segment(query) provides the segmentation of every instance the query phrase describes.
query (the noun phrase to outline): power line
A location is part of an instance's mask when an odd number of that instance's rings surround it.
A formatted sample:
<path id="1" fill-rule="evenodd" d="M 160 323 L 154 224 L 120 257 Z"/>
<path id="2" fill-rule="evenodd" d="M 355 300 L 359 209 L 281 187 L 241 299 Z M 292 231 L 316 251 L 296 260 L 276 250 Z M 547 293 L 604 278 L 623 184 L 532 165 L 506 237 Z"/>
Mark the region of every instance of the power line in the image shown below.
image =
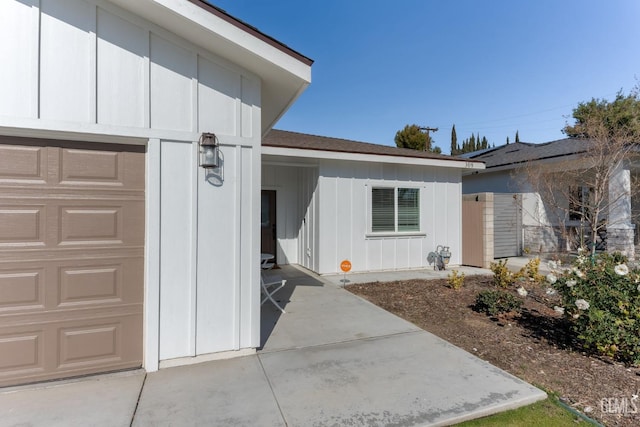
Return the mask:
<path id="1" fill-rule="evenodd" d="M 575 108 L 579 102 L 574 103 L 562 105 L 532 112 L 516 115 L 499 118 L 467 123 L 461 123 L 460 126 L 470 127 L 487 123 L 497 122 L 514 119 L 531 116 L 542 114 L 554 111 L 571 107 L 571 108 Z M 605 99 L 613 95 L 615 95 L 619 92 L 616 92 L 607 94 L 601 97 L 596 97 L 596 99 Z"/>

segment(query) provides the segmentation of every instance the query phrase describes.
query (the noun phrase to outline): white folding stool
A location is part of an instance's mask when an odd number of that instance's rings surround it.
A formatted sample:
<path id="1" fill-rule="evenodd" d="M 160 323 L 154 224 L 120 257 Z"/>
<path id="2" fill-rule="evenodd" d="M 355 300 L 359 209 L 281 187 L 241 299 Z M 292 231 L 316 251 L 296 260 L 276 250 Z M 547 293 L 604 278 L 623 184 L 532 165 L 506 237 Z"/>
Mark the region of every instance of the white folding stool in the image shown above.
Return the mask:
<path id="1" fill-rule="evenodd" d="M 272 296 L 286 285 L 286 279 L 283 279 L 279 276 L 270 276 L 266 277 L 262 272 L 261 274 L 261 283 L 262 293 L 266 296 L 262 299 L 261 304 L 263 304 L 269 299 L 282 313 L 286 313 L 285 311 Z"/>

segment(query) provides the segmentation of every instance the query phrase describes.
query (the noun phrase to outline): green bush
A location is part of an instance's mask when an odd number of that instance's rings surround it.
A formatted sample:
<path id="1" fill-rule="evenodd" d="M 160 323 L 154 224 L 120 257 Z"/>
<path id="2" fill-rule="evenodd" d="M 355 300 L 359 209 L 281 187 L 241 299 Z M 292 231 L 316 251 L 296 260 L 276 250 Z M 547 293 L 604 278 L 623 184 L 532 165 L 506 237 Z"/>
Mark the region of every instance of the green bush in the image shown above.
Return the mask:
<path id="1" fill-rule="evenodd" d="M 506 288 L 513 284 L 515 279 L 513 274 L 507 267 L 508 258 L 494 263 L 495 262 L 490 263 L 490 270 L 494 273 L 493 280 L 494 285 L 501 288 Z"/>
<path id="2" fill-rule="evenodd" d="M 627 265 L 627 259 L 619 254 L 610 255 L 602 254 L 593 259 L 579 256 L 571 269 L 561 275 L 553 285 L 562 299 L 562 307 L 557 307 L 572 323 L 573 330 L 585 348 L 629 364 L 640 365 L 640 270 L 630 270 Z"/>
<path id="3" fill-rule="evenodd" d="M 520 311 L 522 304 L 522 300 L 506 290 L 496 289 L 498 290 L 488 290 L 482 291 L 477 295 L 474 308 L 476 311 L 485 313 L 489 315 L 494 316 L 502 313 L 506 313 L 514 311 Z"/>
<path id="4" fill-rule="evenodd" d="M 455 290 L 459 290 L 464 284 L 465 275 L 464 273 L 460 273 L 456 270 L 452 270 L 452 273 L 448 275 L 447 283 L 449 287 Z"/>
<path id="5" fill-rule="evenodd" d="M 528 261 L 526 265 L 521 268 L 514 276 L 514 279 L 522 279 L 528 281 L 539 283 L 543 281 L 544 277 L 539 273 L 539 269 L 541 261 L 539 257 L 534 257 Z"/>

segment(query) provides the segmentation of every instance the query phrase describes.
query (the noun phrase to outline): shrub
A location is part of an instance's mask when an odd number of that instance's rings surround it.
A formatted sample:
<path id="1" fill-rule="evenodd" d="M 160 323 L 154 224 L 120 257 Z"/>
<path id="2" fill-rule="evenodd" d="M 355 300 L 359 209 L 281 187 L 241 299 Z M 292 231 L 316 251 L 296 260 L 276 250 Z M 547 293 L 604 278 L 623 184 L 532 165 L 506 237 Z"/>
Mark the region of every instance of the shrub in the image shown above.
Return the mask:
<path id="1" fill-rule="evenodd" d="M 585 348 L 629 364 L 640 365 L 640 270 L 629 270 L 626 258 L 619 254 L 603 254 L 597 256 L 592 260 L 579 255 L 571 269 L 560 276 L 554 286 L 562 300 L 563 307 L 559 308 L 572 323 L 573 330 Z"/>
<path id="2" fill-rule="evenodd" d="M 514 276 L 509 270 L 506 265 L 507 265 L 508 259 L 504 259 L 496 263 L 494 262 L 490 263 L 490 270 L 494 273 L 493 280 L 493 284 L 498 287 L 502 288 L 506 288 L 514 283 Z"/>
<path id="3" fill-rule="evenodd" d="M 474 310 L 485 313 L 492 316 L 513 311 L 520 311 L 522 304 L 522 300 L 521 300 L 511 293 L 505 290 L 498 289 L 496 290 L 488 290 L 482 291 L 477 295 Z"/>
<path id="4" fill-rule="evenodd" d="M 460 273 L 456 270 L 452 270 L 452 272 L 448 277 L 447 282 L 449 286 L 450 287 L 455 290 L 457 290 L 461 288 L 464 284 L 464 280 L 465 276 L 464 273 Z"/>
<path id="5" fill-rule="evenodd" d="M 518 273 L 515 274 L 514 278 L 516 279 L 520 278 L 531 281 L 540 283 L 544 280 L 544 276 L 539 273 L 540 262 L 540 258 L 536 257 L 529 260 L 525 266 L 520 269 Z"/>

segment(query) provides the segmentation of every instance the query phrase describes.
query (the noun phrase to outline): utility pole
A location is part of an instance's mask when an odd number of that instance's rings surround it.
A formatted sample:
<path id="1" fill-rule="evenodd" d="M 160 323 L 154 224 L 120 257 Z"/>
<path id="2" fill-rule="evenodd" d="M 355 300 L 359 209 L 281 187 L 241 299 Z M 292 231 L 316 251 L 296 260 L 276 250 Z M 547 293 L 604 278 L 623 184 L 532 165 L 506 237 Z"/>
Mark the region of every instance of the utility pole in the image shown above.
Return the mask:
<path id="1" fill-rule="evenodd" d="M 438 131 L 438 128 L 424 127 L 420 127 L 418 128 L 422 131 L 425 131 L 427 136 L 427 141 L 429 142 L 431 141 L 430 137 L 429 132 L 433 131 L 434 132 Z M 424 152 L 425 151 L 427 151 L 427 144 L 425 144 Z"/>

